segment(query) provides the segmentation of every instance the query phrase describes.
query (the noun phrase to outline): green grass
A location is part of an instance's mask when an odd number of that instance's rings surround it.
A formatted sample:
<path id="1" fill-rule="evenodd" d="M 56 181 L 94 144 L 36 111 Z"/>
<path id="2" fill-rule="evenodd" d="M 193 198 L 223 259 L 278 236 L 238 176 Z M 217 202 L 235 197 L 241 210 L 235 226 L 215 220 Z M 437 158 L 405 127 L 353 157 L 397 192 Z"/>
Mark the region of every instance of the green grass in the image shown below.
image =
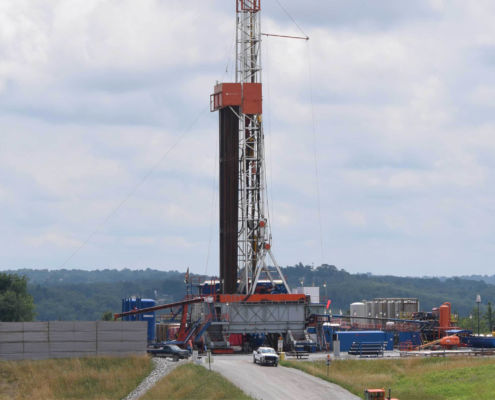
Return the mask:
<path id="1" fill-rule="evenodd" d="M 188 363 L 178 367 L 165 377 L 149 391 L 139 400 L 148 400 L 169 399 L 178 400 L 182 399 L 193 400 L 197 399 L 206 400 L 249 400 L 251 398 L 219 374 L 196 364 Z"/>
<path id="2" fill-rule="evenodd" d="M 98 400 L 115 399 L 121 399 L 133 390 L 151 371 L 153 366 L 148 356 L 137 357 L 119 358 L 104 357 L 42 360 L 38 361 L 0 361 L 0 400 L 25 400 L 29 399 L 44 400 L 79 399 L 83 400 L 90 399 Z"/>
<path id="3" fill-rule="evenodd" d="M 296 368 L 308 373 L 330 381 L 337 384 L 362 397 L 365 388 L 392 388 L 392 396 L 404 400 L 473 400 L 495 400 L 495 359 L 457 358 L 422 358 L 391 360 L 351 360 L 333 361 L 327 379 L 327 369 L 325 361 L 310 362 L 290 361 L 280 362 L 284 366 Z"/>

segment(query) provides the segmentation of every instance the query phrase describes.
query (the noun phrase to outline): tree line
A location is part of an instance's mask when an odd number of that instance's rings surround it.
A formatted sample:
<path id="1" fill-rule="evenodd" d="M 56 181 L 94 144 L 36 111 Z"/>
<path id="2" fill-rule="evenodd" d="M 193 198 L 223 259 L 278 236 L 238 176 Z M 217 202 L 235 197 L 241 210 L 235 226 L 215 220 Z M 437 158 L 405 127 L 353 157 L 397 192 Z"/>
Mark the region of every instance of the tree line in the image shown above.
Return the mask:
<path id="1" fill-rule="evenodd" d="M 133 296 L 156 299 L 161 303 L 177 301 L 184 297 L 186 291 L 185 274 L 177 271 L 161 271 L 152 269 L 136 270 L 121 270 L 109 269 L 92 271 L 76 270 L 44 270 L 25 269 L 0 273 L 0 321 L 36 319 L 40 321 L 53 320 L 98 320 L 105 313 L 121 311 L 121 298 Z M 334 313 L 347 311 L 352 302 L 382 297 L 408 297 L 419 298 L 421 310 L 428 311 L 446 301 L 451 303 L 454 312 L 460 316 L 460 325 L 465 326 L 477 318 L 475 296 L 480 293 L 482 300 L 482 316 L 489 302 L 495 302 L 495 285 L 468 277 L 438 278 L 382 276 L 369 274 L 353 274 L 328 264 L 315 267 L 299 263 L 295 265 L 281 268 L 291 287 L 304 286 L 315 286 L 319 287 L 321 301 L 331 300 L 331 308 Z M 191 274 L 191 278 L 197 282 L 215 277 L 210 277 Z M 489 329 L 489 318 L 480 317 L 480 324 Z"/>

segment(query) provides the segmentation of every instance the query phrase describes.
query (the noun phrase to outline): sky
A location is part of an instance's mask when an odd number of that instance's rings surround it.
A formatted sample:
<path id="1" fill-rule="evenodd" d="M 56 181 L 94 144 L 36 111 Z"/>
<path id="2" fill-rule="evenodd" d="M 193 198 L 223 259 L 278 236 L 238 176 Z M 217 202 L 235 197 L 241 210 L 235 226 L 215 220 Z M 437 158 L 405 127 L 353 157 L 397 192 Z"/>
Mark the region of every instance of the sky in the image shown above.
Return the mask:
<path id="1" fill-rule="evenodd" d="M 495 242 L 495 3 L 490 0 L 465 1 L 419 0 L 413 2 L 348 0 L 262 0 L 262 31 L 266 33 L 310 36 L 309 41 L 263 37 L 262 48 L 265 143 L 272 249 L 279 264 L 335 265 L 351 272 L 416 276 L 439 275 L 494 274 Z M 233 81 L 235 26 L 235 1 L 123 0 L 2 0 L 0 10 L 0 270 L 19 268 L 152 268 L 218 274 L 218 115 L 209 111 L 209 97 L 216 81 Z"/>

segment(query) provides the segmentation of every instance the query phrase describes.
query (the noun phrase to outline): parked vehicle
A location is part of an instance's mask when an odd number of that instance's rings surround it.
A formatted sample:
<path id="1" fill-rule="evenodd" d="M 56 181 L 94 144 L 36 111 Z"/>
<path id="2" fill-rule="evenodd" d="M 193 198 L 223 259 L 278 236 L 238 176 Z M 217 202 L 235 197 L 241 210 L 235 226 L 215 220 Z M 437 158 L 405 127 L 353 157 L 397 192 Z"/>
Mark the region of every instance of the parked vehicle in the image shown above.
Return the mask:
<path id="1" fill-rule="evenodd" d="M 148 349 L 148 353 L 152 354 L 153 356 L 162 357 L 172 357 L 176 361 L 180 359 L 184 359 L 189 358 L 190 354 L 188 350 L 183 350 L 176 345 L 172 344 L 170 345 L 164 345 L 159 348 Z"/>
<path id="2" fill-rule="evenodd" d="M 276 367 L 279 361 L 279 357 L 273 348 L 269 347 L 260 347 L 253 352 L 253 361 L 255 364 L 258 363 L 262 365 L 272 365 Z"/>

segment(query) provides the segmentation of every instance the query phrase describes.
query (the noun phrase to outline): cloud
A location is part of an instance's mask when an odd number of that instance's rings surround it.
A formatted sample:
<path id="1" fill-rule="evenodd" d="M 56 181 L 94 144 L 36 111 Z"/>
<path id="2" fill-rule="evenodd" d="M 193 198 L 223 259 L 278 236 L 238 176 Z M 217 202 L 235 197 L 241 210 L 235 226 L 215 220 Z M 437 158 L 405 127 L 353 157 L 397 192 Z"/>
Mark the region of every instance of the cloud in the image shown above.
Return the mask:
<path id="1" fill-rule="evenodd" d="M 311 38 L 309 42 L 263 38 L 264 117 L 268 190 L 275 257 L 282 264 L 327 262 L 359 272 L 410 274 L 464 274 L 467 263 L 473 272 L 490 273 L 490 261 L 493 257 L 495 121 L 493 117 L 495 28 L 492 21 L 495 6 L 488 0 L 473 2 L 426 0 L 405 4 L 391 0 L 334 2 L 285 0 L 281 2 Z M 95 231 L 89 242 L 69 261 L 67 267 L 155 267 L 204 272 L 205 265 L 216 274 L 218 260 L 217 191 L 218 136 L 217 115 L 208 112 L 209 95 L 216 80 L 233 80 L 234 5 L 223 2 L 144 1 L 76 0 L 43 3 L 23 0 L 3 2 L 0 6 L 0 154 L 0 238 L 6 250 L 0 254 L 0 267 L 58 267 Z M 298 29 L 274 1 L 263 1 L 263 32 L 298 34 Z"/>
<path id="2" fill-rule="evenodd" d="M 68 237 L 63 235 L 51 232 L 46 233 L 36 237 L 31 237 L 26 239 L 27 244 L 34 247 L 43 247 L 50 246 L 70 249 L 81 246 L 83 244 L 80 240 L 68 238 Z"/>

